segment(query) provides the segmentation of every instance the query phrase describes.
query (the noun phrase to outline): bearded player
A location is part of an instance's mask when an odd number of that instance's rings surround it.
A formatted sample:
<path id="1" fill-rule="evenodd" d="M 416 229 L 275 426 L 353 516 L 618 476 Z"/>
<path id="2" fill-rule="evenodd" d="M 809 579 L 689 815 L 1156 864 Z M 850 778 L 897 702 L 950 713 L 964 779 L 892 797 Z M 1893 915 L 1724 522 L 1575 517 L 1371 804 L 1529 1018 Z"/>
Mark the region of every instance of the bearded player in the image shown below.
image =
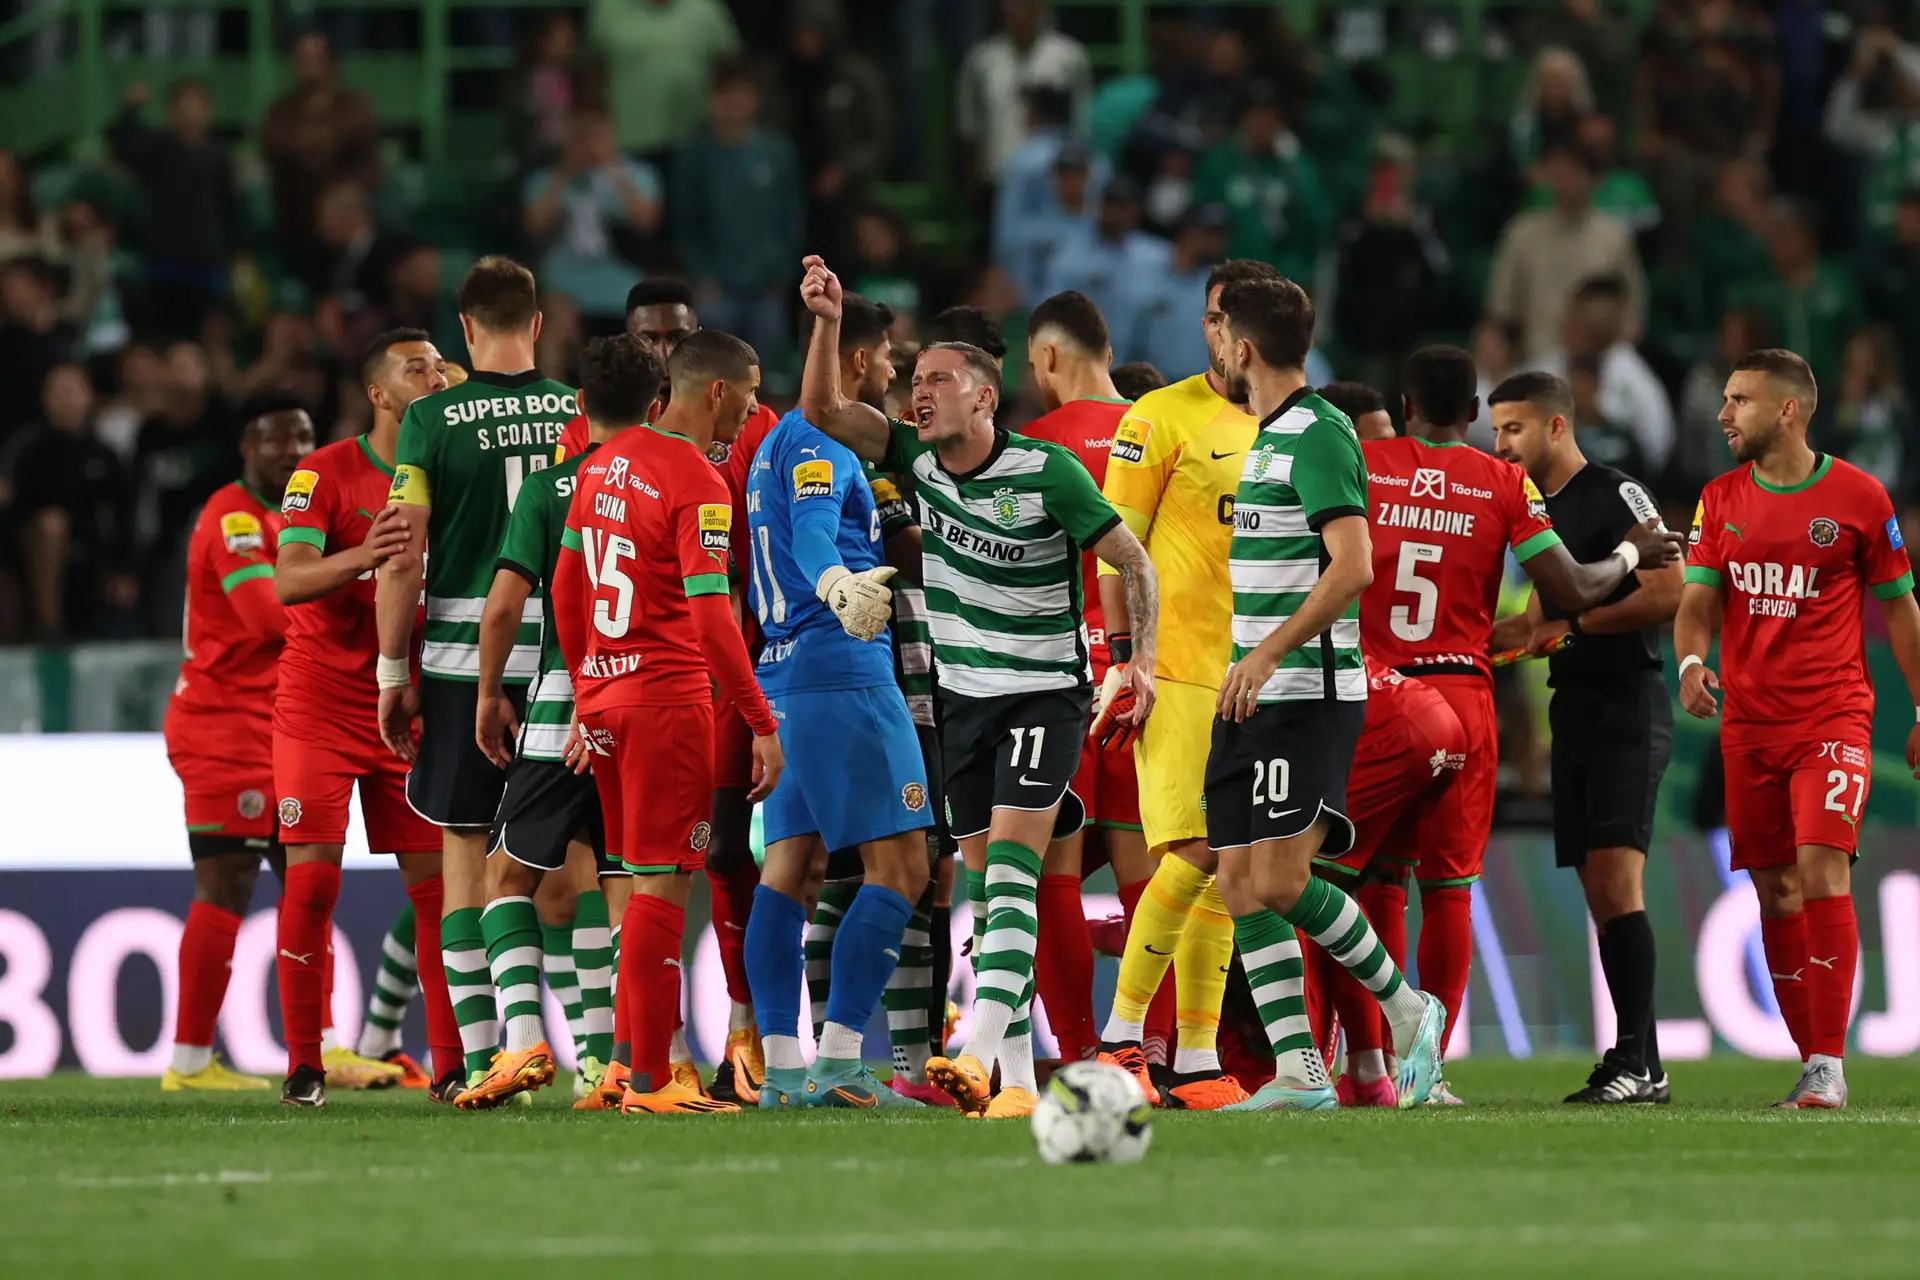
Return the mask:
<path id="1" fill-rule="evenodd" d="M 291 475 L 314 446 L 313 426 L 299 398 L 288 393 L 268 392 L 252 396 L 240 409 L 242 477 L 215 492 L 202 509 L 188 543 L 185 659 L 168 707 L 163 733 L 170 761 L 183 786 L 188 844 L 194 872 L 194 895 L 178 951 L 179 999 L 173 1054 L 160 1086 L 165 1090 L 266 1090 L 271 1082 L 230 1070 L 213 1055 L 215 1026 L 226 992 L 237 931 L 249 906 L 263 856 L 282 869 L 270 799 L 273 795 L 271 728 L 272 703 L 287 619 L 271 588 L 280 527 L 279 500 Z"/>
<path id="2" fill-rule="evenodd" d="M 1874 697 L 1862 636 L 1862 602 L 1868 592 L 1880 601 L 1892 649 L 1916 703 L 1920 705 L 1920 611 L 1914 603 L 1912 567 L 1891 502 L 1879 482 L 1846 462 L 1809 448 L 1805 434 L 1819 394 L 1809 366 L 1792 351 L 1755 350 L 1737 362 L 1726 383 L 1720 421 L 1738 466 L 1707 484 L 1697 509 L 1674 638 L 1680 662 L 1682 704 L 1697 718 L 1720 717 L 1733 867 L 1749 871 L 1759 901 L 1763 942 L 1779 1008 L 1805 1063 L 1799 1080 L 1778 1108 L 1833 1109 L 1847 1104 L 1844 1054 L 1860 942 L 1849 876 L 1871 777 Z M 1908 736 L 1906 762 L 1920 777 L 1920 724 Z M 1705 661 L 1717 622 L 1721 628 L 1719 676 Z"/>

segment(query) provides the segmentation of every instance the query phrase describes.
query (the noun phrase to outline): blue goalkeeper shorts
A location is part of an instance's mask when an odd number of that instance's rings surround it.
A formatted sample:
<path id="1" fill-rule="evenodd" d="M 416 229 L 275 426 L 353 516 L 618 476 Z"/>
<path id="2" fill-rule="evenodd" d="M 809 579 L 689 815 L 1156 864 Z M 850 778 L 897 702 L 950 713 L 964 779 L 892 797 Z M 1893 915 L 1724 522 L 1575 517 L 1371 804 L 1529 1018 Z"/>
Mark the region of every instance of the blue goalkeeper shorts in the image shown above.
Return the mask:
<path id="1" fill-rule="evenodd" d="M 930 827 L 933 821 L 925 768 L 916 730 L 902 693 L 892 685 L 847 690 L 792 692 L 770 698 L 786 765 L 775 790 L 763 804 L 764 839 L 768 843 L 817 833 L 829 851 L 848 849 L 860 844 Z"/>

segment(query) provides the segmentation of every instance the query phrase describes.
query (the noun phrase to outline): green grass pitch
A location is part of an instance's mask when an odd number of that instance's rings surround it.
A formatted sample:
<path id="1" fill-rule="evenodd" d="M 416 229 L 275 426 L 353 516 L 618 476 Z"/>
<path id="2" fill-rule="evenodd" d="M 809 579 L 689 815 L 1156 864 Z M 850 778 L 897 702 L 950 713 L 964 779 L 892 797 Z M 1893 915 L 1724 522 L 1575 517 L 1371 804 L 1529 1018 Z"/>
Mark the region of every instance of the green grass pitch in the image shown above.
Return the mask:
<path id="1" fill-rule="evenodd" d="M 1920 1061 L 1851 1063 L 1852 1110 L 1839 1114 L 1771 1112 L 1764 1106 L 1793 1082 L 1789 1065 L 1732 1061 L 1676 1064 L 1674 1106 L 1626 1111 L 1563 1107 L 1557 1099 L 1585 1077 L 1582 1062 L 1466 1060 L 1448 1071 L 1468 1109 L 1307 1116 L 1159 1114 L 1149 1157 L 1140 1166 L 1047 1168 L 1037 1161 L 1026 1124 L 963 1121 L 950 1112 L 627 1119 L 568 1111 L 557 1088 L 532 1107 L 468 1116 L 430 1105 L 421 1093 L 335 1094 L 317 1114 L 279 1108 L 275 1095 L 161 1095 L 155 1082 L 65 1078 L 0 1086 L 0 1276 L 367 1276 L 538 1275 L 885 1277 L 1129 1276 L 1375 1276 L 1920 1275 Z"/>

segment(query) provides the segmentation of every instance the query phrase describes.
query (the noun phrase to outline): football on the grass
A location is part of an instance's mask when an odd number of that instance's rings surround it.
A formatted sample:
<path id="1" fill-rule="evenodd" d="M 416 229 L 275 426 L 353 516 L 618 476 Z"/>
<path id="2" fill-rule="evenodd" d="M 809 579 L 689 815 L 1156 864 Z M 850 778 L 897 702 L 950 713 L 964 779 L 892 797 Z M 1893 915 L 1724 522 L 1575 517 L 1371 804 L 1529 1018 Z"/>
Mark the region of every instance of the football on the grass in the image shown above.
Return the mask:
<path id="1" fill-rule="evenodd" d="M 1056 1071 L 1040 1096 L 1032 1116 L 1033 1131 L 1042 1159 L 1049 1164 L 1080 1163 L 1133 1163 L 1144 1157 L 1152 1137 L 1152 1108 L 1147 1104 L 1136 1081 L 1126 1070 L 1108 1063 L 1082 1061 L 1069 1064 Z"/>

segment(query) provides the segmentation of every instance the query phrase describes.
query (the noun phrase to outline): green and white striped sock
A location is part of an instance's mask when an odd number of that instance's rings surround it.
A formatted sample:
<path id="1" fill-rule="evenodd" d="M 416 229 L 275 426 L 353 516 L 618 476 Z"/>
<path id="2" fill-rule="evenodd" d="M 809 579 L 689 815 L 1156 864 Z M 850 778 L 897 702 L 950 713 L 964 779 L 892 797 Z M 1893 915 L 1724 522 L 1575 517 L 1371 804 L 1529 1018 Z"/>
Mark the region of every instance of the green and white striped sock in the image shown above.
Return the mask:
<path id="1" fill-rule="evenodd" d="M 925 1065 L 931 1053 L 931 1033 L 927 990 L 933 981 L 931 936 L 932 914 L 936 886 L 930 882 L 917 902 L 900 946 L 900 959 L 884 991 L 882 1001 L 886 1014 L 894 1069 L 914 1083 L 925 1083 Z"/>
<path id="2" fill-rule="evenodd" d="M 1302 952 L 1295 929 L 1275 912 L 1265 909 L 1234 918 L 1235 943 L 1241 954 L 1256 1007 L 1276 1058 L 1276 1081 L 1304 1088 L 1328 1088 L 1324 1065 L 1314 1043 L 1305 1001 Z"/>
<path id="3" fill-rule="evenodd" d="M 613 952 L 606 900 L 602 892 L 596 890 L 581 894 L 577 900 L 572 932 L 573 955 L 580 999 L 585 1048 L 582 1055 L 604 1064 L 611 1060 L 613 1028 L 612 984 Z"/>
<path id="4" fill-rule="evenodd" d="M 480 908 L 462 908 L 446 913 L 442 922 L 442 954 L 451 1000 L 459 1028 L 468 1075 L 486 1072 L 498 1048 L 499 1026 Z"/>
<path id="5" fill-rule="evenodd" d="M 540 988 L 542 959 L 541 930 L 531 897 L 504 897 L 490 902 L 482 912 L 482 930 L 486 945 L 489 968 L 506 1026 L 506 1047 L 510 1053 L 530 1049 L 544 1038 Z"/>
<path id="6" fill-rule="evenodd" d="M 369 1000 L 365 1021 L 357 1045 L 357 1052 L 366 1057 L 380 1059 L 402 1047 L 402 1026 L 408 1005 L 420 991 L 415 950 L 415 915 L 412 903 L 407 901 L 382 941 L 381 962 Z"/>
<path id="7" fill-rule="evenodd" d="M 609 984 L 609 1001 L 618 1002 L 618 978 L 622 920 L 612 918 L 611 922 L 609 937 L 611 946 L 611 970 Z M 614 1040 L 612 1044 L 611 1056 L 607 1061 L 630 1067 L 632 1059 L 631 1043 Z M 617 1029 L 617 1018 L 614 1023 Z"/>
<path id="8" fill-rule="evenodd" d="M 972 945 L 969 956 L 972 967 L 977 975 L 979 969 L 988 910 L 985 870 L 977 871 L 966 869 L 965 882 L 973 926 Z"/>
<path id="9" fill-rule="evenodd" d="M 1286 914 L 1288 922 L 1312 938 L 1377 997 L 1394 1032 L 1396 1053 L 1406 1057 L 1425 1011 L 1425 999 L 1403 977 L 1353 898 L 1319 877 L 1310 877 L 1300 898 Z"/>
<path id="10" fill-rule="evenodd" d="M 825 1013 L 830 991 L 832 947 L 841 921 L 861 886 L 858 879 L 824 883 L 817 904 L 804 935 L 804 962 L 812 1022 L 816 1044 L 824 1031 Z"/>
<path id="11" fill-rule="evenodd" d="M 576 1061 L 585 1055 L 585 1027 L 580 986 L 577 977 L 573 946 L 573 924 L 549 925 L 541 923 L 541 931 L 543 971 L 549 988 L 561 1005 L 574 1049 Z"/>
<path id="12" fill-rule="evenodd" d="M 1011 841 L 994 841 L 988 847 L 985 889 L 988 909 L 976 967 L 975 1021 L 966 1050 L 990 1070 L 1002 1053 L 1004 1040 L 1022 1035 L 1021 1028 L 1029 1019 L 1037 936 L 1037 889 L 1042 863 L 1041 854 Z M 1009 1079 L 1009 1070 L 1017 1068 L 1021 1057 L 1009 1054 L 1002 1084 L 1033 1088 L 1031 1080 Z M 1024 1056 L 1031 1076 L 1031 1051 Z"/>

